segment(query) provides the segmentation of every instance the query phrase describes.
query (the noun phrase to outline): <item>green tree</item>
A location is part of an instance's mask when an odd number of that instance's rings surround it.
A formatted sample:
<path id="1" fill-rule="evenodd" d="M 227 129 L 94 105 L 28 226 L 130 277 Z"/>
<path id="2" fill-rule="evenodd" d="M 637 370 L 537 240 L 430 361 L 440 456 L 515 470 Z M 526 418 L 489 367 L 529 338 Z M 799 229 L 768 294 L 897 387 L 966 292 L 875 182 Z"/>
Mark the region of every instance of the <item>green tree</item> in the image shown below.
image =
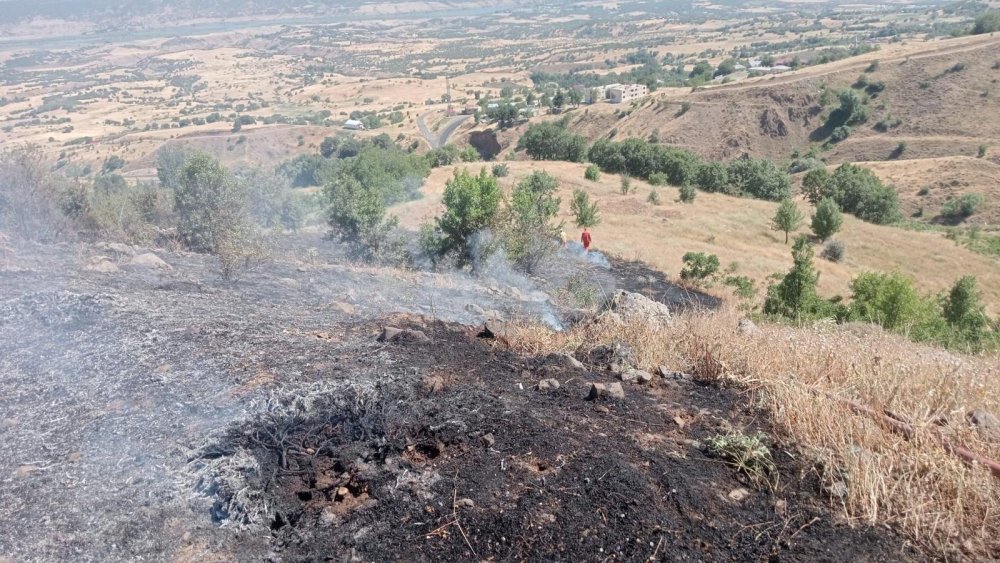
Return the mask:
<path id="1" fill-rule="evenodd" d="M 839 207 L 832 198 L 824 198 L 818 204 L 816 208 L 816 212 L 811 219 L 811 228 L 814 234 L 824 242 L 839 231 L 842 225 L 843 219 Z"/>
<path id="2" fill-rule="evenodd" d="M 340 143 L 340 137 L 325 137 L 321 143 L 320 148 L 320 154 L 325 158 L 332 158 L 336 153 Z"/>
<path id="3" fill-rule="evenodd" d="M 819 276 L 814 267 L 812 246 L 807 237 L 801 236 L 795 240 L 792 251 L 793 259 L 793 268 L 776 284 L 772 284 L 768 289 L 763 310 L 765 314 L 780 316 L 793 319 L 801 319 L 815 314 L 819 300 L 816 290 Z"/>
<path id="4" fill-rule="evenodd" d="M 591 202 L 588 194 L 584 190 L 574 189 L 571 204 L 571 210 L 574 216 L 575 224 L 581 228 L 593 228 L 600 224 L 598 201 Z"/>
<path id="5" fill-rule="evenodd" d="M 733 161 L 728 168 L 729 181 L 737 194 L 772 201 L 780 201 L 791 196 L 790 181 L 788 175 L 769 160 L 745 158 Z"/>
<path id="6" fill-rule="evenodd" d="M 889 330 L 923 332 L 937 315 L 933 301 L 925 299 L 917 292 L 912 279 L 900 273 L 864 272 L 851 282 L 852 298 L 849 316 L 853 319 L 877 324 Z"/>
<path id="7" fill-rule="evenodd" d="M 789 233 L 799 228 L 803 222 L 803 216 L 794 202 L 789 198 L 783 199 L 777 210 L 775 215 L 772 219 L 772 230 L 785 232 L 785 244 L 788 244 Z"/>
<path id="8" fill-rule="evenodd" d="M 440 249 L 442 254 L 455 254 L 462 263 L 471 263 L 473 259 L 472 236 L 495 223 L 500 207 L 502 193 L 495 177 L 487 173 L 484 167 L 477 176 L 470 175 L 467 170 L 455 171 L 454 176 L 447 181 L 443 197 L 445 212 L 436 219 L 437 230 L 442 234 Z"/>
<path id="9" fill-rule="evenodd" d="M 595 164 L 591 164 L 586 167 L 584 175 L 585 179 L 592 181 L 598 181 L 600 177 L 600 168 Z"/>
<path id="10" fill-rule="evenodd" d="M 571 104 L 575 107 L 579 106 L 583 100 L 583 96 L 582 91 L 576 88 L 571 88 L 568 93 L 568 99 Z"/>
<path id="11" fill-rule="evenodd" d="M 515 122 L 519 114 L 516 106 L 509 102 L 502 102 L 495 107 L 487 110 L 487 117 L 491 119 L 496 120 L 498 125 L 502 129 L 510 128 Z"/>
<path id="12" fill-rule="evenodd" d="M 562 90 L 559 90 L 553 97 L 551 103 L 553 108 L 557 109 L 561 109 L 565 105 L 566 101 L 566 97 Z"/>
<path id="13" fill-rule="evenodd" d="M 554 237 L 556 229 L 551 223 L 558 213 L 561 200 L 555 196 L 558 188 L 558 182 L 555 177 L 545 172 L 535 171 L 516 185 L 512 193 L 508 211 L 510 219 L 506 227 L 503 240 L 509 258 L 517 265 L 528 272 L 534 272 L 540 263 L 555 250 Z"/>
<path id="14" fill-rule="evenodd" d="M 729 185 L 729 178 L 727 169 L 725 165 L 719 162 L 709 162 L 701 165 L 698 169 L 696 181 L 697 186 L 706 191 L 711 192 L 727 192 Z"/>
<path id="15" fill-rule="evenodd" d="M 886 224 L 896 221 L 901 217 L 897 192 L 890 186 L 885 186 L 871 170 L 848 163 L 844 163 L 832 174 L 825 184 L 824 195 L 834 199 L 843 212 L 850 213 L 865 221 L 877 224 Z"/>
<path id="16" fill-rule="evenodd" d="M 1000 11 L 988 10 L 977 18 L 972 29 L 972 34 L 985 34 L 1000 31 Z"/>
<path id="17" fill-rule="evenodd" d="M 180 173 L 188 159 L 194 153 L 180 145 L 171 143 L 164 146 L 156 152 L 156 163 L 157 177 L 162 188 L 174 189 L 178 185 Z"/>
<path id="18" fill-rule="evenodd" d="M 531 125 L 518 141 L 517 150 L 523 150 L 535 160 L 561 160 L 573 162 L 582 162 L 587 153 L 587 144 L 585 138 L 567 131 L 561 124 L 553 122 L 545 122 Z"/>
<path id="19" fill-rule="evenodd" d="M 103 163 L 101 173 L 104 174 L 108 174 L 116 171 L 124 167 L 126 163 L 124 159 L 117 155 L 112 155 Z"/>
<path id="20" fill-rule="evenodd" d="M 398 219 L 394 216 L 386 217 L 386 207 L 383 195 L 376 185 L 362 183 L 350 175 L 342 174 L 325 184 L 323 193 L 328 203 L 328 222 L 332 229 L 332 234 L 349 247 L 352 257 L 368 262 L 374 262 L 387 258 L 396 243 L 390 236 L 398 225 Z"/>
<path id="21" fill-rule="evenodd" d="M 802 186 L 802 193 L 811 204 L 816 205 L 827 196 L 826 189 L 830 175 L 825 168 L 814 168 L 804 175 Z"/>
<path id="22" fill-rule="evenodd" d="M 242 121 L 238 115 L 234 120 L 231 130 L 233 133 L 240 132 L 242 128 Z"/>
<path id="23" fill-rule="evenodd" d="M 943 315 L 948 323 L 964 331 L 980 331 L 988 326 L 989 320 L 985 313 L 985 309 L 976 287 L 976 278 L 972 276 L 964 276 L 956 282 L 943 302 Z"/>
<path id="24" fill-rule="evenodd" d="M 679 187 L 679 198 L 681 202 L 686 203 L 693 203 L 696 197 L 697 192 L 694 186 L 690 184 L 685 184 Z"/>

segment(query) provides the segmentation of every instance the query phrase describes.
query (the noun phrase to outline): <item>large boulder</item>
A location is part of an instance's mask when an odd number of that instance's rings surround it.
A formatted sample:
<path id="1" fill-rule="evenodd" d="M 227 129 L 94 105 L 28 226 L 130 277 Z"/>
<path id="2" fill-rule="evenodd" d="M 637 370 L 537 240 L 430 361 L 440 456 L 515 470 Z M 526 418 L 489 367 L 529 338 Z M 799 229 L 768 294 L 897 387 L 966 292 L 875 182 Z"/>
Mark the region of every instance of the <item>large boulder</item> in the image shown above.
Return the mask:
<path id="1" fill-rule="evenodd" d="M 650 299 L 640 294 L 619 290 L 603 303 L 600 310 L 604 314 L 614 314 L 625 322 L 645 322 L 653 326 L 666 326 L 670 324 L 672 316 L 669 308 L 664 304 Z"/>

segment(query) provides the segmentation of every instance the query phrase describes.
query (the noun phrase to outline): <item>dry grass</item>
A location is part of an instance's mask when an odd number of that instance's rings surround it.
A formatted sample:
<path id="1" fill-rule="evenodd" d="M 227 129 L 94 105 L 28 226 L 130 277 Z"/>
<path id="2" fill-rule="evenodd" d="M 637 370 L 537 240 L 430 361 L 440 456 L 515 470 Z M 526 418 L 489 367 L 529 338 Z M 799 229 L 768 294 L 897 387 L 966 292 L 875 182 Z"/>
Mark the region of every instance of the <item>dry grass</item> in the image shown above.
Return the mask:
<path id="1" fill-rule="evenodd" d="M 763 201 L 699 192 L 693 204 L 677 203 L 678 189 L 671 187 L 660 187 L 661 205 L 652 205 L 645 200 L 651 188 L 644 182 L 633 179 L 637 192 L 626 197 L 619 193 L 619 176 L 605 173 L 597 183 L 584 180 L 585 163 L 508 161 L 510 174 L 499 182 L 508 189 L 535 170 L 543 170 L 558 178 L 563 203 L 559 220 L 565 221 L 568 233 L 575 237 L 568 208 L 573 189 L 583 189 L 599 202 L 602 223 L 593 230 L 595 247 L 600 251 L 630 259 L 638 259 L 675 278 L 683 266 L 682 257 L 687 251 L 717 254 L 724 269 L 735 261 L 739 266 L 739 274 L 755 279 L 762 294 L 771 273 L 788 271 L 792 263 L 790 246 L 783 243 L 783 234 L 769 229 L 777 204 Z M 1000 284 L 996 259 L 977 254 L 945 238 L 944 233 L 908 231 L 894 227 L 873 225 L 845 215 L 842 232 L 833 237 L 846 245 L 846 255 L 842 264 L 816 259 L 816 267 L 820 273 L 819 290 L 823 296 L 850 295 L 850 281 L 863 271 L 899 271 L 912 277 L 923 292 L 934 293 L 948 290 L 961 275 L 975 275 L 991 315 L 1000 314 Z M 444 184 L 452 174 L 452 167 L 436 168 L 425 183 L 422 198 L 393 208 L 391 212 L 399 216 L 403 227 L 415 228 L 440 213 Z M 814 210 L 803 201 L 799 207 L 806 217 Z M 465 166 L 475 171 L 486 164 L 473 163 Z M 716 287 L 714 291 L 729 294 L 729 289 Z M 808 233 L 808 226 L 803 226 L 797 233 Z"/>
<path id="2" fill-rule="evenodd" d="M 803 328 L 767 325 L 751 336 L 736 331 L 740 315 L 734 310 L 677 316 L 673 326 L 660 330 L 638 324 L 620 325 L 605 321 L 584 324 L 563 334 L 532 327 L 520 327 L 509 334 L 510 345 L 525 352 L 571 351 L 584 344 L 589 346 L 616 341 L 632 346 L 643 368 L 664 364 L 725 385 L 737 385 L 748 390 L 748 398 L 769 413 L 777 430 L 796 444 L 807 460 L 818 462 L 828 482 L 838 480 L 847 484 L 847 496 L 833 500 L 854 523 L 892 524 L 935 555 L 949 559 L 987 559 L 1000 551 L 1000 482 L 982 467 L 969 466 L 940 448 L 936 432 L 989 458 L 1000 459 L 1000 442 L 982 435 L 965 421 L 967 412 L 980 408 L 1000 413 L 1000 399 L 996 392 L 1000 371 L 1000 356 L 972 357 L 955 355 L 936 348 L 915 344 L 867 325 L 820 325 Z M 874 420 L 854 412 L 841 399 L 850 399 L 909 423 L 916 431 L 912 440 L 892 432 Z"/>

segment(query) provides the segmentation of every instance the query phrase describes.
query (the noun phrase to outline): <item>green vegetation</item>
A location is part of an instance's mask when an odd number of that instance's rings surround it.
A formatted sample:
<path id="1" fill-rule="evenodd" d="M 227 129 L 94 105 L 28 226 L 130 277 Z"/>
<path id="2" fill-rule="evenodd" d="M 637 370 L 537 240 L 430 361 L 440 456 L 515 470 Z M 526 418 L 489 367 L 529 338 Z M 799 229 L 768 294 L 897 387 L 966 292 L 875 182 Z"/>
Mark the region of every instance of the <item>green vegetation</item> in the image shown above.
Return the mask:
<path id="1" fill-rule="evenodd" d="M 591 202 L 587 193 L 584 190 L 576 189 L 573 192 L 573 198 L 571 202 L 571 211 L 574 216 L 574 220 L 576 225 L 581 228 L 592 228 L 598 225 L 600 222 L 598 202 Z"/>
<path id="2" fill-rule="evenodd" d="M 620 178 L 620 193 L 623 195 L 629 195 L 634 189 L 633 185 L 630 178 L 626 175 L 622 175 Z"/>
<path id="3" fill-rule="evenodd" d="M 679 198 L 682 203 L 693 203 L 696 197 L 697 192 L 694 186 L 690 184 L 685 184 L 679 187 Z"/>
<path id="4" fill-rule="evenodd" d="M 824 242 L 840 230 L 843 222 L 843 220 L 840 209 L 836 202 L 831 198 L 823 198 L 817 205 L 815 214 L 811 217 L 811 228 L 813 232 L 820 240 Z"/>
<path id="5" fill-rule="evenodd" d="M 583 162 L 587 152 L 587 142 L 582 136 L 571 133 L 561 123 L 546 122 L 531 125 L 522 137 L 518 140 L 517 150 L 523 150 L 535 160 L 561 160 L 573 162 Z"/>
<path id="6" fill-rule="evenodd" d="M 717 255 L 697 252 L 688 252 L 683 255 L 682 259 L 684 266 L 680 273 L 681 279 L 699 285 L 706 283 L 718 273 L 720 262 Z"/>
<path id="7" fill-rule="evenodd" d="M 508 258 L 523 270 L 530 273 L 534 272 L 541 263 L 556 250 L 555 237 L 558 228 L 551 223 L 558 213 L 561 200 L 554 196 L 559 186 L 556 178 L 544 172 L 536 171 L 517 184 L 512 193 L 508 211 L 508 217 L 502 239 Z"/>
<path id="8" fill-rule="evenodd" d="M 460 264 L 471 264 L 477 255 L 473 246 L 473 236 L 494 224 L 500 211 L 502 192 L 495 177 L 487 174 L 484 168 L 476 177 L 464 169 L 455 171 L 454 175 L 446 184 L 443 199 L 445 211 L 436 221 L 435 227 L 438 234 L 433 250 L 440 256 L 454 255 Z"/>
<path id="9" fill-rule="evenodd" d="M 789 239 L 789 233 L 799 228 L 802 224 L 804 219 L 802 214 L 798 209 L 795 203 L 789 198 L 783 199 L 777 210 L 775 215 L 772 219 L 772 230 L 784 232 L 785 236 L 785 244 L 787 244 Z"/>
<path id="10" fill-rule="evenodd" d="M 803 189 L 808 199 L 815 202 L 828 197 L 834 200 L 843 212 L 852 214 L 861 219 L 876 224 L 887 224 L 897 221 L 901 218 L 897 192 L 890 186 L 885 186 L 871 170 L 848 163 L 839 166 L 833 175 L 826 176 L 825 172 L 814 171 L 809 173 L 804 180 Z"/>
<path id="11" fill-rule="evenodd" d="M 965 219 L 971 216 L 982 206 L 985 201 L 984 195 L 977 193 L 967 193 L 955 198 L 949 199 L 942 207 L 941 212 L 941 216 L 948 220 L 957 222 Z"/>
<path id="12" fill-rule="evenodd" d="M 985 34 L 1000 31 L 1000 11 L 992 10 L 988 10 L 976 19 L 973 27 L 971 31 L 972 34 Z"/>
<path id="13" fill-rule="evenodd" d="M 778 470 L 771 453 L 766 445 L 767 436 L 760 432 L 750 435 L 734 431 L 724 434 L 717 434 L 706 439 L 705 443 L 709 454 L 719 458 L 738 471 L 747 475 L 753 483 L 758 484 L 772 483 L 777 479 Z"/>
<path id="14" fill-rule="evenodd" d="M 926 296 L 919 294 L 912 279 L 899 273 L 865 272 L 851 282 L 852 298 L 850 305 L 840 304 L 840 299 L 824 300 L 817 295 L 816 286 L 818 279 L 812 260 L 812 247 L 806 237 L 798 237 L 793 248 L 793 268 L 769 287 L 763 310 L 766 315 L 798 321 L 805 321 L 823 318 L 833 318 L 841 322 L 857 321 L 874 323 L 919 342 L 929 342 L 970 352 L 996 349 L 1000 344 L 997 325 L 987 317 L 976 287 L 975 277 L 967 276 L 959 279 L 948 294 L 940 296 Z"/>
<path id="15" fill-rule="evenodd" d="M 821 253 L 821 257 L 829 261 L 836 263 L 842 262 L 845 252 L 845 245 L 839 241 L 833 240 L 826 243 Z"/>
<path id="16" fill-rule="evenodd" d="M 788 175 L 769 160 L 745 158 L 733 161 L 729 166 L 727 171 L 732 193 L 772 201 L 780 201 L 791 196 L 790 181 Z"/>
<path id="17" fill-rule="evenodd" d="M 653 205 L 661 205 L 661 199 L 658 191 L 656 187 L 653 187 L 647 197 L 647 202 Z"/>
<path id="18" fill-rule="evenodd" d="M 509 166 L 505 163 L 500 163 L 492 165 L 492 173 L 494 177 L 500 178 L 508 176 L 509 172 Z"/>
<path id="19" fill-rule="evenodd" d="M 585 170 L 584 174 L 584 178 L 590 181 L 598 181 L 600 178 L 600 168 L 595 164 L 589 164 Z"/>
<path id="20" fill-rule="evenodd" d="M 689 151 L 652 144 L 642 139 L 628 139 L 622 142 L 603 140 L 596 141 L 588 153 L 589 160 L 600 167 L 606 173 L 623 173 L 631 176 L 648 180 L 652 174 L 663 174 L 671 184 L 679 186 L 688 183 L 693 183 L 700 163 L 698 157 Z"/>

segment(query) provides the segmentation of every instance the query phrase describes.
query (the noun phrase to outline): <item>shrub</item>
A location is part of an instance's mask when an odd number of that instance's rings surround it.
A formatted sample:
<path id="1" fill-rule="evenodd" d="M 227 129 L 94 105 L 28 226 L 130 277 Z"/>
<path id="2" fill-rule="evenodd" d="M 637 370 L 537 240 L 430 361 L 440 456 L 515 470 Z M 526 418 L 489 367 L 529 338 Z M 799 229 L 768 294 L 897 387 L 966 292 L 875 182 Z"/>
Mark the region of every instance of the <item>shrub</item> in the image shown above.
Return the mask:
<path id="1" fill-rule="evenodd" d="M 661 172 L 657 172 L 649 175 L 648 180 L 647 178 L 648 183 L 654 186 L 660 186 L 668 184 L 668 178 L 666 174 Z"/>
<path id="2" fill-rule="evenodd" d="M 865 70 L 866 73 L 873 73 L 875 72 L 879 69 L 880 65 L 879 61 L 872 61 L 869 65 Z"/>
<path id="3" fill-rule="evenodd" d="M 574 189 L 571 204 L 571 211 L 574 216 L 574 220 L 576 225 L 581 228 L 591 228 L 597 226 L 600 222 L 599 211 L 597 202 L 590 202 L 589 195 L 585 191 L 578 189 Z"/>
<path id="4" fill-rule="evenodd" d="M 186 162 L 180 172 L 177 186 L 174 190 L 174 204 L 178 222 L 178 233 L 187 247 L 194 251 L 214 254 L 219 260 L 224 279 L 231 279 L 265 255 L 264 245 L 250 219 L 245 185 L 239 182 L 215 159 L 205 153 L 194 153 Z"/>
<path id="5" fill-rule="evenodd" d="M 897 159 L 903 156 L 907 149 L 908 145 L 906 141 L 901 141 L 893 151 L 890 155 L 890 159 Z"/>
<path id="6" fill-rule="evenodd" d="M 839 207 L 832 198 L 824 198 L 817 204 L 816 213 L 812 216 L 811 223 L 811 228 L 813 232 L 821 241 L 825 241 L 840 230 L 843 221 Z"/>
<path id="7" fill-rule="evenodd" d="M 117 155 L 112 155 L 106 159 L 102 166 L 101 173 L 104 174 L 108 174 L 116 171 L 124 167 L 126 163 L 124 159 Z"/>
<path id="8" fill-rule="evenodd" d="M 964 276 L 957 281 L 951 289 L 943 302 L 943 315 L 946 321 L 951 325 L 966 333 L 975 333 L 987 328 L 989 324 L 989 320 L 985 313 L 985 308 L 976 288 L 976 278 L 972 276 Z"/>
<path id="9" fill-rule="evenodd" d="M 732 432 L 725 434 L 717 434 L 706 439 L 706 448 L 709 454 L 719 458 L 738 471 L 744 473 L 755 484 L 773 483 L 777 478 L 778 470 L 771 453 L 766 444 L 767 437 L 762 433 L 748 435 L 741 432 Z"/>
<path id="10" fill-rule="evenodd" d="M 430 166 L 433 168 L 450 165 L 459 160 L 460 156 L 459 149 L 453 145 L 445 145 L 445 146 L 434 149 L 426 153 L 425 157 Z"/>
<path id="11" fill-rule="evenodd" d="M 978 193 L 968 193 L 955 198 L 949 199 L 942 207 L 941 212 L 941 216 L 950 220 L 959 221 L 967 218 L 974 214 L 985 201 L 983 195 Z"/>
<path id="12" fill-rule="evenodd" d="M 831 262 L 838 263 L 843 260 L 845 252 L 845 246 L 842 242 L 834 240 L 830 240 L 824 247 L 821 253 L 821 257 Z"/>
<path id="13" fill-rule="evenodd" d="M 480 156 L 474 147 L 468 146 L 461 150 L 459 155 L 462 162 L 474 162 L 479 160 Z"/>
<path id="14" fill-rule="evenodd" d="M 917 292 L 912 279 L 897 272 L 891 273 L 867 272 L 861 274 L 851 282 L 852 300 L 850 308 L 850 318 L 876 324 L 890 330 L 924 332 L 933 325 L 938 314 L 934 301 L 923 297 Z"/>
<path id="15" fill-rule="evenodd" d="M 851 127 L 844 125 L 842 125 L 835 128 L 832 132 L 830 136 L 830 141 L 833 143 L 838 143 L 843 141 L 847 139 L 850 135 L 852 131 Z"/>
<path id="16" fill-rule="evenodd" d="M 72 193 L 49 173 L 49 166 L 39 146 L 26 145 L 21 147 L 0 148 L 0 230 L 12 236 L 26 240 L 49 241 L 62 237 L 70 231 L 71 224 L 69 217 L 85 210 L 85 197 L 70 197 Z"/>
<path id="17" fill-rule="evenodd" d="M 508 164 L 504 163 L 499 163 L 492 166 L 492 173 L 494 177 L 500 178 L 508 176 L 509 172 L 509 168 Z"/>
<path id="18" fill-rule="evenodd" d="M 695 199 L 697 194 L 696 190 L 694 186 L 689 184 L 683 184 L 679 189 L 679 198 L 681 202 L 686 203 L 692 203 Z"/>
<path id="19" fill-rule="evenodd" d="M 697 252 L 686 252 L 682 258 L 684 266 L 680 273 L 681 279 L 699 284 L 703 283 L 717 274 L 720 264 L 719 259 L 716 255 Z"/>
<path id="20" fill-rule="evenodd" d="M 600 177 L 600 168 L 595 164 L 589 164 L 585 170 L 584 178 L 590 181 L 598 181 Z"/>
<path id="21" fill-rule="evenodd" d="M 978 148 L 977 157 L 979 158 L 983 158 L 986 156 L 987 148 L 985 145 L 980 145 Z"/>
<path id="22" fill-rule="evenodd" d="M 754 280 L 744 276 L 729 275 L 723 280 L 723 284 L 733 288 L 734 295 L 741 299 L 748 300 L 753 299 L 756 295 L 756 286 Z"/>
<path id="23" fill-rule="evenodd" d="M 647 202 L 653 205 L 660 205 L 661 201 L 660 196 L 658 190 L 654 187 L 650 192 L 647 198 Z"/>
<path id="24" fill-rule="evenodd" d="M 629 177 L 623 174 L 620 179 L 620 193 L 623 195 L 627 195 L 633 191 L 633 186 L 631 181 Z"/>

